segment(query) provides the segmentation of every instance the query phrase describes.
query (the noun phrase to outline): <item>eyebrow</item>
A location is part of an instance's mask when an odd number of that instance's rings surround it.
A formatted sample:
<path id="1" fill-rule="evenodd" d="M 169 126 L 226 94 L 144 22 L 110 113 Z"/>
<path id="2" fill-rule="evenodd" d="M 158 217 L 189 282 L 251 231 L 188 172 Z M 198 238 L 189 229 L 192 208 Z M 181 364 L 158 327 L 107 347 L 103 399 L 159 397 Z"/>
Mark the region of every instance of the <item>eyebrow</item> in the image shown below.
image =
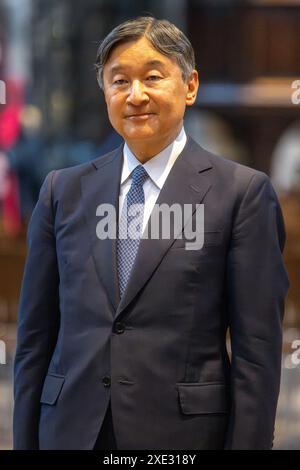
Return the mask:
<path id="1" fill-rule="evenodd" d="M 144 64 L 145 67 L 160 67 L 163 69 L 165 69 L 164 63 L 157 59 L 154 59 L 149 61 Z M 112 75 L 121 71 L 124 71 L 124 69 L 129 68 L 125 65 L 126 66 L 120 65 L 114 65 L 116 66 L 112 66 L 110 70 L 110 74 L 112 77 Z"/>

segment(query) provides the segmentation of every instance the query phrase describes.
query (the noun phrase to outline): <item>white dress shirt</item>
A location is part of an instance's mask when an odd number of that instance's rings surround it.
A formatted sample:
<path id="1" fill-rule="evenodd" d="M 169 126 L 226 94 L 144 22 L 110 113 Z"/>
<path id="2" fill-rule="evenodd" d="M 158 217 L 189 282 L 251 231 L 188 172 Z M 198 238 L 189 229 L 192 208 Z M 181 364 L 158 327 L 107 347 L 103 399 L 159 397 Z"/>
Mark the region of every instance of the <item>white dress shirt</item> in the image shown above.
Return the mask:
<path id="1" fill-rule="evenodd" d="M 143 221 L 143 232 L 145 228 L 160 192 L 173 165 L 185 146 L 187 139 L 184 127 L 182 127 L 175 140 L 160 152 L 145 163 L 143 165 L 149 176 L 143 186 L 145 197 L 145 201 Z M 125 144 L 123 150 L 123 165 L 121 179 L 119 198 L 119 221 L 120 221 L 122 210 L 126 195 L 130 188 L 132 179 L 131 176 L 133 170 L 141 163 L 130 150 L 126 143 Z"/>

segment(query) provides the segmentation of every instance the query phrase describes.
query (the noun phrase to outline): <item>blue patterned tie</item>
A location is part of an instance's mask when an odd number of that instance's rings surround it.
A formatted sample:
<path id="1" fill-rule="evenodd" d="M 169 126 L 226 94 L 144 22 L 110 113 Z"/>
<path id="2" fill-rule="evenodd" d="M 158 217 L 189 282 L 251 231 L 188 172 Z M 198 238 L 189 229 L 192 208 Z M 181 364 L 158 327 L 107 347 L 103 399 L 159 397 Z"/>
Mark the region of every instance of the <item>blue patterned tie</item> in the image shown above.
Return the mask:
<path id="1" fill-rule="evenodd" d="M 145 201 L 143 186 L 144 183 L 148 177 L 148 174 L 142 165 L 138 165 L 132 172 L 132 181 L 131 186 L 126 196 L 123 207 L 119 226 L 119 230 L 117 242 L 117 264 L 119 283 L 120 297 L 122 297 L 126 287 L 137 253 L 143 226 L 144 203 Z"/>

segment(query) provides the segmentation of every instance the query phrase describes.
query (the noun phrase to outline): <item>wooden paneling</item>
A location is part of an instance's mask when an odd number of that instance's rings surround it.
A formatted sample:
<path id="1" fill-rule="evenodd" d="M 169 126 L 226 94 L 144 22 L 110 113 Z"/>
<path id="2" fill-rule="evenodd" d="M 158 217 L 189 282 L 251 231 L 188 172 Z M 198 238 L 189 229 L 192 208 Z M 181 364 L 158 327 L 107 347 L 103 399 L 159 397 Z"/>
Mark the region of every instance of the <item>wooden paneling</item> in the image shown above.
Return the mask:
<path id="1" fill-rule="evenodd" d="M 26 247 L 25 228 L 22 235 L 17 238 L 12 238 L 5 236 L 0 226 L 0 322 L 14 322 L 17 317 L 17 313 L 20 290 L 26 253 Z"/>
<path id="2" fill-rule="evenodd" d="M 197 62 L 204 81 L 212 81 L 219 80 L 236 82 L 247 81 L 259 76 L 283 76 L 300 75 L 299 49 L 300 45 L 300 8 L 276 7 L 266 7 L 246 5 L 242 6 L 233 5 L 218 7 L 203 6 L 197 2 L 188 2 L 188 28 L 189 36 L 195 48 Z"/>

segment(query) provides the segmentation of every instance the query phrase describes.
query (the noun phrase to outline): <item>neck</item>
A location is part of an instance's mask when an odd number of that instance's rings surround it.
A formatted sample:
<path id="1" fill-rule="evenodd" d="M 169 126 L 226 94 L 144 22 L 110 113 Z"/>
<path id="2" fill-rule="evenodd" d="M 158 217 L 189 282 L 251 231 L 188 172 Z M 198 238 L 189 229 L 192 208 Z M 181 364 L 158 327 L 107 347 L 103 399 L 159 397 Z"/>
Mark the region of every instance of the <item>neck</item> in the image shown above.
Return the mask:
<path id="1" fill-rule="evenodd" d="M 139 161 L 143 164 L 145 163 L 158 154 L 175 140 L 178 135 L 182 125 L 178 128 L 172 134 L 153 142 L 146 141 L 142 141 L 126 142 L 131 151 Z"/>

